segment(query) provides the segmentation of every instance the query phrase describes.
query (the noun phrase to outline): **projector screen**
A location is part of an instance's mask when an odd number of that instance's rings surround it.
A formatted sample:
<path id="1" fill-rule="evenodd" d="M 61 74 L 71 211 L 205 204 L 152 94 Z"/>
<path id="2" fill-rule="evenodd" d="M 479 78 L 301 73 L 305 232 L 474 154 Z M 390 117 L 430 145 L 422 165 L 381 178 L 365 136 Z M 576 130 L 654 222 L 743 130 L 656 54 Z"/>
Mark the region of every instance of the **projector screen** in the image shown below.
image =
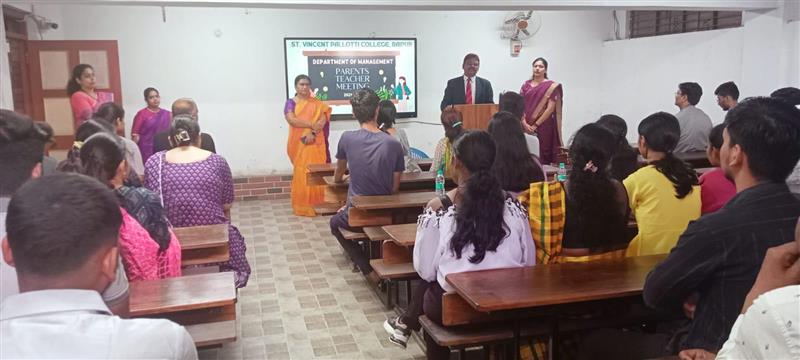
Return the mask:
<path id="1" fill-rule="evenodd" d="M 333 119 L 353 119 L 349 101 L 353 94 L 360 89 L 368 87 L 375 91 L 382 100 L 390 100 L 395 103 L 399 118 L 416 117 L 417 112 L 416 81 L 416 38 L 284 38 L 287 99 L 295 95 L 294 80 L 297 75 L 306 74 L 311 78 L 313 95 L 328 104 L 332 109 Z"/>

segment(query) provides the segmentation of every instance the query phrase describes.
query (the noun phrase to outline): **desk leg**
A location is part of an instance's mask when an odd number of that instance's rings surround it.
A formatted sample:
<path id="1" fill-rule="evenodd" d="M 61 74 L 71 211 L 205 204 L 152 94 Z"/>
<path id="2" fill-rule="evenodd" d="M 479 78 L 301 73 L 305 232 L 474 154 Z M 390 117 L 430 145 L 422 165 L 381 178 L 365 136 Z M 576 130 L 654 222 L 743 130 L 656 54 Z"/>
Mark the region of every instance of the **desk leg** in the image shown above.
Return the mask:
<path id="1" fill-rule="evenodd" d="M 520 359 L 520 349 L 519 351 L 520 345 L 520 320 L 515 318 L 513 328 L 513 359 L 516 360 Z"/>
<path id="2" fill-rule="evenodd" d="M 559 343 L 558 336 L 558 317 L 553 317 L 550 321 L 550 330 L 549 343 L 548 345 L 549 349 L 548 354 L 548 358 L 551 360 L 559 359 L 558 348 Z"/>

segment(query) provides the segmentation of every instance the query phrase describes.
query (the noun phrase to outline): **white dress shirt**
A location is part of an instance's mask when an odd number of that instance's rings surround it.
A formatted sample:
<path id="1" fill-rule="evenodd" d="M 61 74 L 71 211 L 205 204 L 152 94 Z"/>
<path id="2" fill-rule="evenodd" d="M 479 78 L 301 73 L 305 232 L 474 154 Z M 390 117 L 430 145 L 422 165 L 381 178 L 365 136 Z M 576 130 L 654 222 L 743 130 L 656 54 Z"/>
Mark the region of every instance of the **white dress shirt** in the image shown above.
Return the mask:
<path id="1" fill-rule="evenodd" d="M 471 87 L 472 97 L 472 104 L 477 104 L 476 99 L 476 94 L 477 96 L 476 89 L 476 82 L 477 76 L 473 76 L 471 79 L 471 84 L 470 82 Z M 468 76 L 464 75 L 463 77 L 464 81 L 464 87 L 465 95 L 466 97 L 467 85 L 470 78 Z"/>
<path id="2" fill-rule="evenodd" d="M 196 347 L 189 333 L 181 326 L 165 319 L 122 319 L 111 314 L 97 291 L 69 289 L 65 290 L 47 290 L 26 292 L 6 298 L 0 305 L 0 359 L 32 358 L 41 359 L 49 358 L 68 359 L 197 359 Z"/>
<path id="3" fill-rule="evenodd" d="M 716 357 L 717 360 L 738 359 L 800 359 L 800 285 L 793 285 L 773 290 L 763 294 L 757 298 L 744 314 L 739 316 L 733 326 L 729 337 Z"/>
<path id="4" fill-rule="evenodd" d="M 487 251 L 483 260 L 476 264 L 470 262 L 469 258 L 474 255 L 474 247 L 470 243 L 462 249 L 461 257 L 457 258 L 450 248 L 450 242 L 456 228 L 456 209 L 453 205 L 447 210 L 432 211 L 429 207 L 419 216 L 413 258 L 413 266 L 422 279 L 430 282 L 436 280 L 445 291 L 453 291 L 452 287 L 444 280 L 447 274 L 470 271 L 529 266 L 535 265 L 536 256 L 535 247 L 532 237 L 527 212 L 521 204 L 515 200 L 507 198 L 505 202 L 503 220 L 507 226 L 508 234 L 497 247 L 496 251 Z"/>

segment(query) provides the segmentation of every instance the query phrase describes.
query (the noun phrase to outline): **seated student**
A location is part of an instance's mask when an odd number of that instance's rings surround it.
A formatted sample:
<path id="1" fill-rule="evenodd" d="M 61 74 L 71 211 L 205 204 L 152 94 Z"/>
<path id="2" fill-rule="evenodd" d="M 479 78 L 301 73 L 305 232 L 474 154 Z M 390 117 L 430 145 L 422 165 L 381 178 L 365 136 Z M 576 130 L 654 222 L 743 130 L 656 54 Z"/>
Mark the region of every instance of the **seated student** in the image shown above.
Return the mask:
<path id="1" fill-rule="evenodd" d="M 79 150 L 85 141 L 91 136 L 100 132 L 114 133 L 114 128 L 103 120 L 97 119 L 89 119 L 81 124 L 76 130 L 75 140 L 72 147 L 67 154 L 67 158 L 59 163 L 58 162 L 57 171 L 76 172 L 80 172 L 80 167 Z M 132 169 L 130 169 L 125 179 L 125 185 L 133 187 L 142 187 L 141 177 Z"/>
<path id="2" fill-rule="evenodd" d="M 173 102 L 171 110 L 172 110 L 172 118 L 173 118 L 179 115 L 188 115 L 193 121 L 198 122 L 199 120 L 197 103 L 194 100 L 186 98 L 182 98 Z M 155 134 L 153 140 L 153 154 L 162 151 L 169 150 L 175 147 L 170 139 L 170 130 L 161 132 Z M 201 149 L 208 151 L 212 153 L 216 153 L 216 150 L 214 141 L 210 134 L 205 133 L 201 133 L 198 145 Z"/>
<path id="3" fill-rule="evenodd" d="M 724 124 L 717 124 L 712 130 L 709 136 L 709 146 L 707 152 L 707 156 L 710 163 L 715 169 L 708 172 L 700 176 L 699 180 L 701 187 L 701 200 L 702 204 L 701 213 L 704 214 L 715 212 L 725 205 L 736 193 L 736 188 L 734 183 L 728 179 L 720 166 L 720 153 L 723 142 L 723 136 Z"/>
<path id="4" fill-rule="evenodd" d="M 597 257 L 624 257 L 628 242 L 627 234 L 628 200 L 624 185 L 609 176 L 608 169 L 609 160 L 617 147 L 618 141 L 613 134 L 598 124 L 587 124 L 576 132 L 569 148 L 570 159 L 573 167 L 565 184 L 566 194 L 566 205 L 564 235 L 562 242 L 562 256 L 565 261 L 583 261 L 592 260 Z"/>
<path id="5" fill-rule="evenodd" d="M 479 270 L 531 266 L 536 264 L 536 250 L 532 238 L 526 210 L 520 203 L 502 189 L 496 177 L 490 172 L 495 159 L 495 144 L 489 135 L 482 131 L 467 131 L 454 144 L 454 166 L 459 175 L 459 186 L 440 198 L 432 199 L 419 217 L 413 257 L 414 267 L 423 281 L 417 288 L 405 314 L 385 321 L 384 327 L 393 343 L 405 347 L 412 332 L 420 329 L 418 317 L 423 314 L 438 324 L 442 323 L 442 296 L 445 292 L 454 291 L 445 280 L 447 274 Z M 448 359 L 449 349 L 437 345 L 429 335 L 425 334 L 427 359 Z"/>
<path id="6" fill-rule="evenodd" d="M 770 97 L 780 99 L 796 107 L 800 107 L 800 89 L 792 87 L 785 87 L 777 90 L 771 93 Z M 793 193 L 800 193 L 800 163 L 798 163 L 787 179 L 787 184 Z"/>
<path id="7" fill-rule="evenodd" d="M 100 106 L 93 116 L 93 118 L 98 120 L 103 121 L 111 126 L 115 134 L 124 134 L 125 128 L 124 118 L 125 112 L 122 107 L 112 102 L 108 102 Z M 137 144 L 123 135 L 121 138 L 125 145 L 125 152 L 126 160 L 139 177 L 144 177 L 144 166 L 141 153 Z"/>
<path id="8" fill-rule="evenodd" d="M 719 85 L 716 89 L 714 93 L 717 98 L 717 103 L 723 111 L 728 111 L 732 108 L 735 107 L 738 102 L 739 94 L 739 90 L 736 84 L 732 81 L 728 81 Z"/>
<path id="9" fill-rule="evenodd" d="M 746 298 L 740 313 L 732 328 L 727 340 L 717 355 L 716 360 L 733 360 L 750 358 L 767 359 L 800 359 L 800 324 L 796 323 L 800 316 L 800 307 L 797 302 L 800 297 L 800 222 L 795 229 L 795 241 L 768 249 L 756 279 Z"/>
<path id="10" fill-rule="evenodd" d="M 638 126 L 639 136 L 638 147 L 647 164 L 626 178 L 623 183 L 627 191 L 629 206 L 638 225 L 638 233 L 628 246 L 627 256 L 636 256 L 667 253 L 672 249 L 681 233 L 685 230 L 689 222 L 699 217 L 701 208 L 700 191 L 696 174 L 691 167 L 674 156 L 673 152 L 680 136 L 680 127 L 675 117 L 667 113 L 659 112 L 646 117 Z"/>
<path id="11" fill-rule="evenodd" d="M 452 179 L 455 174 L 452 168 L 452 144 L 464 131 L 462 117 L 461 113 L 451 106 L 444 109 L 441 114 L 440 119 L 445 131 L 445 137 L 439 140 L 436 146 L 432 163 L 429 171 L 435 174 L 441 169 L 447 179 Z"/>
<path id="12" fill-rule="evenodd" d="M 610 161 L 610 171 L 611 177 L 621 182 L 639 168 L 637 151 L 631 147 L 626 138 L 627 132 L 627 125 L 624 119 L 616 115 L 610 114 L 600 116 L 596 123 L 610 131 L 616 136 L 617 145 Z"/>
<path id="13" fill-rule="evenodd" d="M 165 217 L 158 195 L 144 188 L 131 188 L 123 185 L 123 180 L 128 172 L 128 166 L 124 156 L 126 146 L 116 135 L 105 132 L 99 132 L 85 141 L 79 150 L 79 163 L 72 166 L 79 172 L 94 178 L 107 185 L 114 190 L 120 201 L 123 218 L 119 242 L 120 252 L 129 281 L 162 279 L 181 275 L 181 249 L 180 244 L 169 227 L 169 222 Z"/>
<path id="14" fill-rule="evenodd" d="M 379 105 L 380 108 L 378 116 L 378 120 L 379 129 L 392 136 L 399 141 L 403 148 L 405 165 L 405 172 L 409 173 L 416 172 L 421 172 L 421 170 L 415 159 L 411 158 L 409 154 L 410 150 L 409 142 L 406 134 L 404 130 L 399 128 L 394 128 L 397 111 L 394 103 L 390 100 L 382 100 Z"/>
<path id="15" fill-rule="evenodd" d="M 524 191 L 529 189 L 531 183 L 545 181 L 545 174 L 541 165 L 535 157 L 529 154 L 519 120 L 511 113 L 504 110 L 493 115 L 488 125 L 488 131 L 496 145 L 496 155 L 491 171 L 500 181 L 502 189 L 511 193 L 515 197 Z"/>
<path id="16" fill-rule="evenodd" d="M 530 154 L 536 156 L 537 162 L 539 161 L 540 147 L 538 138 L 535 134 L 526 132 L 525 130 L 528 126 L 525 117 L 525 98 L 513 91 L 508 91 L 500 94 L 499 105 L 499 111 L 508 111 L 515 115 L 523 129 L 524 134 L 527 147 Z"/>
<path id="17" fill-rule="evenodd" d="M 680 83 L 675 96 L 675 100 L 674 104 L 679 107 L 680 111 L 675 115 L 680 127 L 680 138 L 674 151 L 680 153 L 698 151 L 704 151 L 707 147 L 707 140 L 709 132 L 713 126 L 709 116 L 703 111 L 696 106 L 702 95 L 702 89 L 699 84 L 692 82 Z"/>
<path id="18" fill-rule="evenodd" d="M 245 287 L 252 271 L 246 257 L 246 246 L 245 239 L 236 227 L 231 224 L 230 210 L 234 200 L 234 189 L 231 171 L 227 161 L 221 156 L 200 148 L 201 134 L 198 122 L 186 115 L 179 114 L 172 119 L 170 140 L 176 147 L 172 149 L 153 154 L 145 163 L 145 186 L 161 196 L 167 216 L 174 227 L 187 227 L 220 224 L 228 224 L 230 260 L 219 266 L 222 271 L 234 270 L 235 282 L 237 288 Z"/>
<path id="19" fill-rule="evenodd" d="M 117 200 L 111 191 L 97 180 L 78 174 L 56 174 L 35 179 L 22 186 L 10 201 L 7 218 L 7 237 L 2 244 L 3 259 L 16 268 L 20 293 L 6 298 L 0 305 L 0 346 L 4 358 L 104 358 L 197 359 L 194 342 L 188 332 L 181 326 L 165 319 L 144 319 L 124 320 L 112 314 L 99 295 L 114 281 L 119 266 L 117 240 L 122 219 Z"/>
<path id="20" fill-rule="evenodd" d="M 29 179 L 38 177 L 43 174 L 43 167 L 41 163 L 43 152 L 43 146 L 52 139 L 52 128 L 44 122 L 35 122 L 26 116 L 4 109 L 0 109 L 0 163 L 3 169 L 0 173 L 0 239 L 5 238 L 6 215 L 9 202 L 12 194 Z M 129 284 L 123 268 L 120 262 L 114 282 L 102 293 L 103 300 L 113 313 L 126 318 L 129 311 Z M 4 262 L 0 261 L 0 301 L 11 295 L 18 294 L 17 277 L 15 269 Z"/>
<path id="21" fill-rule="evenodd" d="M 336 182 L 343 181 L 345 170 L 349 168 L 350 178 L 347 203 L 330 220 L 330 230 L 347 254 L 360 270 L 374 282 L 378 282 L 378 278 L 369 263 L 369 259 L 358 244 L 344 238 L 340 229 L 354 230 L 349 224 L 348 212 L 352 197 L 356 195 L 385 195 L 398 193 L 400 183 L 400 175 L 405 169 L 402 146 L 398 140 L 379 130 L 377 121 L 380 100 L 373 90 L 367 88 L 357 91 L 350 100 L 353 114 L 360 124 L 360 129 L 344 132 L 339 141 L 336 156 L 337 161 L 334 176 Z"/>
<path id="22" fill-rule="evenodd" d="M 610 344 L 626 344 L 625 349 L 593 349 L 590 353 L 599 358 L 613 358 L 622 351 L 634 351 L 646 358 L 655 358 L 680 352 L 684 355 L 700 353 L 717 353 L 727 337 L 763 262 L 767 249 L 793 241 L 795 225 L 800 214 L 800 200 L 790 193 L 785 183 L 786 177 L 800 158 L 800 110 L 778 100 L 769 98 L 748 98 L 730 110 L 726 116 L 721 153 L 721 165 L 727 176 L 734 179 L 738 193 L 725 206 L 716 212 L 702 217 L 690 224 L 668 256 L 648 274 L 643 291 L 644 303 L 658 310 L 667 311 L 678 309 L 695 293 L 699 294 L 693 317 L 684 328 L 669 334 L 645 334 L 628 332 L 623 338 L 609 337 L 598 341 Z"/>

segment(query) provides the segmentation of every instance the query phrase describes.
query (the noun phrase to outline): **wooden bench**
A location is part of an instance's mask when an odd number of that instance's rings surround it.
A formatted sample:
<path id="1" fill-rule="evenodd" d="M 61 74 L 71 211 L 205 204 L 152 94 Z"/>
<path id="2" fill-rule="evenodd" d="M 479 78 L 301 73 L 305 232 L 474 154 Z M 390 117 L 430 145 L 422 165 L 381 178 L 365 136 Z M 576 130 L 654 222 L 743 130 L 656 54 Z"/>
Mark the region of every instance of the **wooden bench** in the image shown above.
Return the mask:
<path id="1" fill-rule="evenodd" d="M 202 265 L 224 262 L 228 261 L 230 257 L 229 248 L 229 229 L 228 224 L 218 224 L 201 226 L 177 228 L 172 229 L 181 245 L 181 266 Z"/>
<path id="2" fill-rule="evenodd" d="M 369 261 L 371 266 L 380 279 L 385 281 L 387 285 L 387 297 L 384 303 L 387 309 L 391 309 L 395 303 L 399 302 L 399 286 L 401 282 L 405 282 L 406 286 L 407 301 L 410 301 L 411 287 L 411 281 L 419 278 L 411 262 L 393 264 L 385 262 L 384 259 L 373 259 Z"/>
<path id="3" fill-rule="evenodd" d="M 229 320 L 227 321 L 222 321 L 209 323 L 189 325 L 185 327 L 193 339 L 196 347 L 200 348 L 213 347 L 221 345 L 228 342 L 236 341 L 237 334 L 236 331 L 236 320 Z"/>
<path id="4" fill-rule="evenodd" d="M 384 280 L 387 284 L 387 299 L 385 304 L 388 308 L 392 308 L 393 304 L 392 300 L 399 301 L 399 289 L 400 283 L 405 283 L 406 289 L 407 300 L 410 300 L 411 288 L 411 280 L 420 279 L 412 265 L 412 254 L 411 249 L 399 246 L 390 240 L 383 240 L 381 247 L 382 258 L 370 260 L 370 264 L 380 279 Z"/>
<path id="5" fill-rule="evenodd" d="M 182 325 L 191 325 L 236 320 L 236 313 L 235 304 L 237 299 L 233 272 L 228 272 L 186 276 L 164 279 L 133 282 L 130 285 L 130 317 L 166 318 Z"/>
<path id="6" fill-rule="evenodd" d="M 355 241 L 366 239 L 366 235 L 362 232 L 348 230 L 340 227 L 339 230 L 342 234 L 345 239 Z"/>
<path id="7" fill-rule="evenodd" d="M 414 246 L 416 238 L 417 223 L 412 223 L 410 224 L 387 225 L 382 227 L 383 231 L 389 236 L 391 241 L 400 246 L 405 247 L 409 247 Z"/>
<path id="8" fill-rule="evenodd" d="M 343 205 L 336 203 L 329 203 L 325 202 L 327 203 L 323 203 L 312 206 L 314 210 L 317 215 L 335 215 L 342 206 Z"/>
<path id="9" fill-rule="evenodd" d="M 382 252 L 381 250 L 383 241 L 390 239 L 389 235 L 380 227 L 376 226 L 369 227 L 363 227 L 364 232 L 369 240 L 369 253 L 370 259 L 378 259 L 382 258 Z"/>

